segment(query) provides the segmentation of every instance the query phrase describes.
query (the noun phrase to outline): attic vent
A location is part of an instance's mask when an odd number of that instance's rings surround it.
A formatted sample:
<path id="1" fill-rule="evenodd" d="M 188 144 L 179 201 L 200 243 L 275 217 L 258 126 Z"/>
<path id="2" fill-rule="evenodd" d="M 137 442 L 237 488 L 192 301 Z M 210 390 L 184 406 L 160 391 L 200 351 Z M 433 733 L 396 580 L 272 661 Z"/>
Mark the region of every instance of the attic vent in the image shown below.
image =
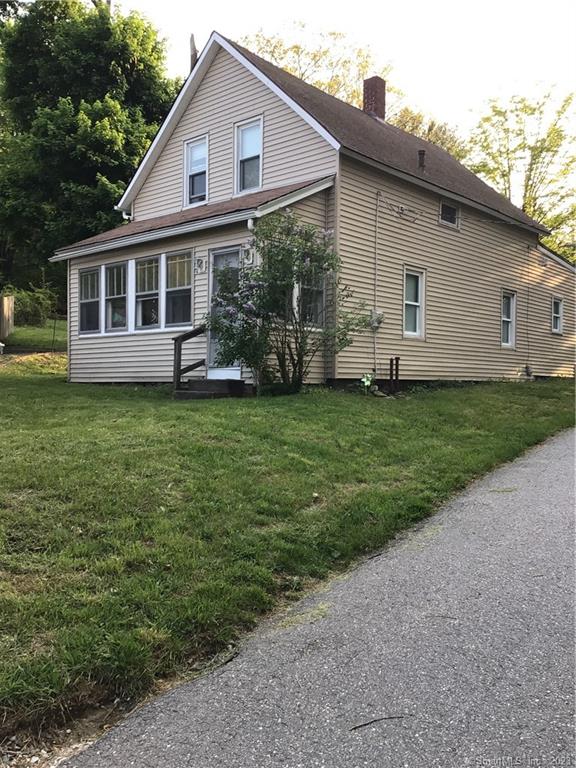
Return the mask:
<path id="1" fill-rule="evenodd" d="M 421 149 L 419 150 L 418 151 L 418 168 L 420 169 L 424 169 L 425 167 L 425 162 L 426 150 L 422 149 Z"/>

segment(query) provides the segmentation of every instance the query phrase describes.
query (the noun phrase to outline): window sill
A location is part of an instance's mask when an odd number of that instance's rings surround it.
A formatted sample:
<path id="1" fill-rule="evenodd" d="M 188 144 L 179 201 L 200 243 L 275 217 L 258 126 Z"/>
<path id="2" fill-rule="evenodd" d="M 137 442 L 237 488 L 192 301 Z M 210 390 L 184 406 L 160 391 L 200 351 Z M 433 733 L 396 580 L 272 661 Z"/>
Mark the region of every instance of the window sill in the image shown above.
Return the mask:
<path id="1" fill-rule="evenodd" d="M 516 348 L 515 344 L 509 344 L 501 343 L 501 348 L 505 350 L 514 351 L 516 350 Z"/>
<path id="2" fill-rule="evenodd" d="M 233 198 L 242 197 L 262 190 L 264 185 L 260 185 L 260 186 L 244 190 L 240 192 L 236 192 L 233 196 Z"/>
<path id="3" fill-rule="evenodd" d="M 185 325 L 174 325 L 166 326 L 162 328 L 158 327 L 144 328 L 135 328 L 131 330 L 84 332 L 78 332 L 77 338 L 102 338 L 117 337 L 136 336 L 161 333 L 172 334 L 179 331 L 185 332 L 194 326 L 191 322 Z"/>
<path id="4" fill-rule="evenodd" d="M 438 222 L 439 225 L 451 229 L 451 230 L 460 231 L 461 228 L 459 223 L 453 224 L 449 222 L 439 219 Z"/>
<path id="5" fill-rule="evenodd" d="M 403 332 L 403 338 L 407 340 L 421 341 L 425 341 L 426 339 L 425 335 L 421 334 L 415 334 L 407 332 Z"/>
<path id="6" fill-rule="evenodd" d="M 551 334 L 555 336 L 563 336 L 563 330 L 551 330 Z"/>
<path id="7" fill-rule="evenodd" d="M 191 209 L 202 206 L 202 205 L 206 205 L 208 204 L 208 200 L 207 198 L 203 200 L 198 202 L 185 205 L 182 206 L 182 210 L 186 210 Z"/>

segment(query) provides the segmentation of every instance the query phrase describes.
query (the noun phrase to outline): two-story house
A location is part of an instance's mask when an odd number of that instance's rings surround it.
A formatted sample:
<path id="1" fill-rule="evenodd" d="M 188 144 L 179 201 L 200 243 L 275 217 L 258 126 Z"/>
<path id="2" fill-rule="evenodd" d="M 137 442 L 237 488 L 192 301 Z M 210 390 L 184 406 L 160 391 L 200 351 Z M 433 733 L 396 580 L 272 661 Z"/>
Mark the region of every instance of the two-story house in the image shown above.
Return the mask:
<path id="1" fill-rule="evenodd" d="M 366 81 L 363 111 L 312 87 L 214 32 L 118 205 L 128 220 L 124 225 L 59 250 L 52 259 L 67 261 L 69 293 L 69 378 L 75 382 L 163 382 L 173 378 L 173 337 L 202 325 L 217 286 L 212 274 L 223 265 L 242 267 L 254 258 L 247 246 L 255 221 L 271 212 L 290 206 L 302 220 L 334 230 L 342 280 L 382 321 L 337 355 L 315 361 L 309 381 L 356 380 L 373 369 L 378 378 L 387 378 L 389 357 L 401 357 L 401 378 L 412 380 L 473 380 L 573 374 L 575 270 L 572 266 L 539 244 L 539 236 L 547 231 L 438 147 L 385 123 L 385 83 L 377 77 Z M 249 377 L 241 368 L 217 368 L 213 341 L 205 331 L 182 346 L 183 365 L 198 364 L 187 376 L 232 379 Z"/>

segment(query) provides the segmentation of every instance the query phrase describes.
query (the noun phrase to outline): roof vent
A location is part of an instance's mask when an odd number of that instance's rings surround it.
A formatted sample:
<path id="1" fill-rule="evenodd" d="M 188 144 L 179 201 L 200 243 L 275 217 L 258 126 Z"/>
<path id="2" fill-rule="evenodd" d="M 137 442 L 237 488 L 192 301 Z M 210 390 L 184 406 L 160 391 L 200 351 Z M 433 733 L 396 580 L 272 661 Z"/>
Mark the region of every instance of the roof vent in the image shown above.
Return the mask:
<path id="1" fill-rule="evenodd" d="M 386 83 L 380 76 L 374 76 L 364 80 L 363 93 L 363 111 L 371 116 L 385 121 L 386 93 Z"/>
<path id="2" fill-rule="evenodd" d="M 418 168 L 422 170 L 425 169 L 425 162 L 426 150 L 422 149 L 418 150 Z"/>

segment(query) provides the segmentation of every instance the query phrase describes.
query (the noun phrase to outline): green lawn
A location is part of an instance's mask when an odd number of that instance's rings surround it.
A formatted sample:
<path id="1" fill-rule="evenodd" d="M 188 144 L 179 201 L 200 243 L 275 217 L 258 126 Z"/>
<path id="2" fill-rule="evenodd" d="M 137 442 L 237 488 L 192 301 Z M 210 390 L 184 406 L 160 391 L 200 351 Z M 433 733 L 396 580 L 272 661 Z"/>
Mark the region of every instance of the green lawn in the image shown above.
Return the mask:
<path id="1" fill-rule="evenodd" d="M 573 382 L 501 383 L 423 391 L 390 400 L 320 390 L 292 397 L 174 403 L 167 388 L 65 384 L 62 358 L 47 355 L 0 363 L 0 400 L 2 404 L 2 439 L 0 443 L 0 714 L 6 717 L 4 727 L 112 696 L 140 695 L 158 678 L 223 649 L 283 595 L 295 596 L 305 585 L 340 568 L 360 554 L 381 547 L 394 533 L 431 513 L 440 502 L 478 476 L 573 422 Z"/>
<path id="2" fill-rule="evenodd" d="M 36 351 L 66 351 L 67 347 L 67 321 L 63 319 L 48 320 L 46 326 L 20 326 L 15 328 L 13 332 L 5 341 L 7 347 L 6 352 L 9 352 L 11 347 L 22 349 L 28 349 Z"/>

